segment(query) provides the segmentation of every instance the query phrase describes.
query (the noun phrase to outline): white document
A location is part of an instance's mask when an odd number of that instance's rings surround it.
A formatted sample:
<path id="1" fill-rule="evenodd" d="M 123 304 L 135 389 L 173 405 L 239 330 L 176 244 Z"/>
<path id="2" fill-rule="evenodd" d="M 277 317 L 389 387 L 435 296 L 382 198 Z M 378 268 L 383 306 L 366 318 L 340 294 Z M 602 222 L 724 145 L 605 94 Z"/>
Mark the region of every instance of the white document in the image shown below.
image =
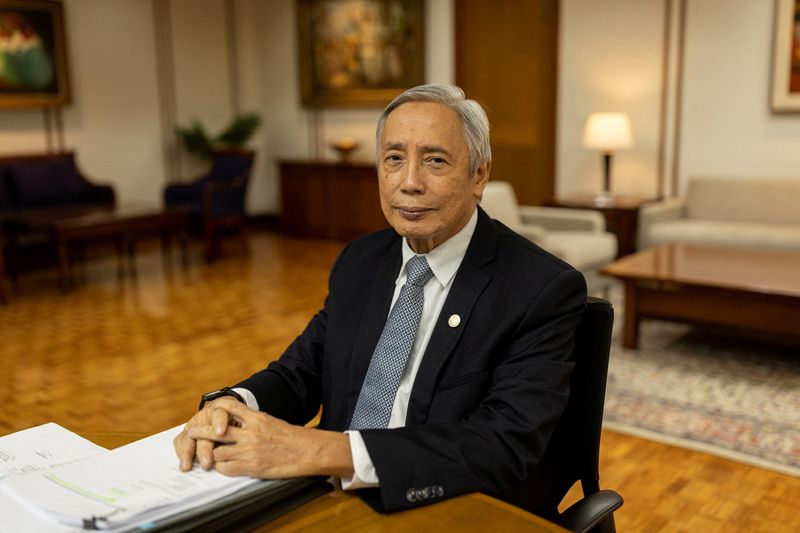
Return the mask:
<path id="1" fill-rule="evenodd" d="M 180 471 L 172 443 L 173 438 L 181 431 L 182 425 L 111 451 L 77 462 L 20 475 L 6 477 L 0 485 L 4 491 L 26 505 L 50 516 L 67 525 L 80 527 L 88 522 L 101 529 L 115 529 L 140 524 L 146 527 L 147 522 L 193 508 L 231 493 L 260 480 L 247 477 L 227 477 L 214 470 L 204 471 L 198 466 L 186 474 Z"/>
<path id="2" fill-rule="evenodd" d="M 13 434 L 0 437 L 0 480 L 7 477 L 42 470 L 56 465 L 69 463 L 107 452 L 107 450 L 54 423 L 49 423 L 20 431 Z M 53 519 L 36 513 L 33 509 L 23 505 L 9 495 L 0 491 L 0 533 L 66 533 L 82 530 L 61 524 Z"/>
<path id="3" fill-rule="evenodd" d="M 57 465 L 71 462 L 102 453 L 107 452 L 107 450 L 54 423 L 45 424 L 0 437 L 0 480 L 9 475 L 35 471 Z"/>

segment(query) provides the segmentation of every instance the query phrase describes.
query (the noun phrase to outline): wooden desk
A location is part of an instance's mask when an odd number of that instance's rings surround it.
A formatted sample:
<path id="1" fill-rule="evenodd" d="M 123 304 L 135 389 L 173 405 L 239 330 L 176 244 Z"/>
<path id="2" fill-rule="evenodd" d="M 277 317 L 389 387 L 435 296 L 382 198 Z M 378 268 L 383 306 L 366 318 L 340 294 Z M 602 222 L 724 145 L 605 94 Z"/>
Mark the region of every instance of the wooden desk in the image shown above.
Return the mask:
<path id="1" fill-rule="evenodd" d="M 425 507 L 386 515 L 376 513 L 358 497 L 343 491 L 337 490 L 321 496 L 254 530 L 259 532 L 274 531 L 347 532 L 358 531 L 405 532 L 425 528 L 431 530 L 468 531 L 523 531 L 537 533 L 567 532 L 566 530 L 553 523 L 501 501 L 482 494 L 475 493 L 464 495 Z M 84 437 L 106 448 L 115 448 L 146 436 L 142 434 L 119 432 L 115 433 L 84 433 Z"/>
<path id="2" fill-rule="evenodd" d="M 342 239 L 350 239 L 388 226 L 380 206 L 377 176 L 373 163 L 343 163 L 323 161 L 280 161 L 282 214 L 281 219 L 281 229 L 288 233 L 308 237 Z"/>
<path id="3" fill-rule="evenodd" d="M 640 207 L 657 199 L 634 196 L 615 196 L 611 205 L 596 205 L 593 195 L 585 194 L 583 195 L 573 195 L 555 199 L 547 199 L 544 204 L 550 207 L 558 207 L 596 210 L 603 214 L 606 222 L 607 230 L 616 235 L 618 240 L 618 248 L 617 259 L 635 252 L 638 226 L 638 216 Z"/>

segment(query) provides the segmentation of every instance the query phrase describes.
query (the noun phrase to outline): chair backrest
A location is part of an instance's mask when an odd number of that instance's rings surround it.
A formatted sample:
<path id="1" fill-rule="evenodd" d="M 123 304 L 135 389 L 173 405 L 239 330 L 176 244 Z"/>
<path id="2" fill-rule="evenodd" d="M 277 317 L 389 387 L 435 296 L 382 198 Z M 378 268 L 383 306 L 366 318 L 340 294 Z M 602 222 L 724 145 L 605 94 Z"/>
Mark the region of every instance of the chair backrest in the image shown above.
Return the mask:
<path id="1" fill-rule="evenodd" d="M 513 504 L 550 519 L 557 516 L 557 505 L 575 482 L 580 480 L 585 496 L 599 491 L 599 450 L 613 319 L 613 307 L 607 300 L 588 296 L 587 304 L 577 328 L 572 356 L 575 366 L 570 381 L 570 394 L 567 406 L 558 424 L 541 461 L 529 474 L 529 480 L 518 490 L 499 496 Z"/>
<path id="2" fill-rule="evenodd" d="M 580 480 L 585 495 L 599 491 L 599 452 L 614 312 L 611 303 L 601 298 L 589 297 L 576 334 L 573 355 L 575 366 L 570 382 L 570 395 L 567 407 L 547 449 L 556 455 L 557 475 L 564 487 L 564 494 L 575 481 Z"/>
<path id="3" fill-rule="evenodd" d="M 487 184 L 484 190 L 480 205 L 490 217 L 500 221 L 510 229 L 518 233 L 522 232 L 522 224 L 519 206 L 512 186 L 509 182 L 491 180 Z"/>
<path id="4" fill-rule="evenodd" d="M 797 208 L 797 200 L 800 196 L 800 179 L 793 177 L 780 178 L 776 177 L 741 177 L 697 176 L 690 179 L 686 199 L 686 209 L 688 218 L 733 222 L 791 225 L 800 224 L 800 212 Z"/>
<path id="5" fill-rule="evenodd" d="M 255 155 L 255 152 L 251 150 L 217 150 L 213 152 L 212 167 L 206 178 L 211 181 L 218 181 L 227 182 L 236 178 L 249 179 L 250 174 Z"/>

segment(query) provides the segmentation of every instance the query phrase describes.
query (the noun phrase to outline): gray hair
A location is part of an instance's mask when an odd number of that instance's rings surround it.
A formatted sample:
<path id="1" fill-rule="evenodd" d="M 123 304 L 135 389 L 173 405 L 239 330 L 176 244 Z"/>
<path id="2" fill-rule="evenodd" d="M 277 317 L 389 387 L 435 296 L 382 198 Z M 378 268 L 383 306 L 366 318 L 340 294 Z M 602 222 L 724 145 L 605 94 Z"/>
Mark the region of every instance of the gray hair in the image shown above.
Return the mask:
<path id="1" fill-rule="evenodd" d="M 376 164 L 380 163 L 381 140 L 388 115 L 402 104 L 410 102 L 427 102 L 444 104 L 455 112 L 462 123 L 464 138 L 469 151 L 469 169 L 470 175 L 474 174 L 481 164 L 491 162 L 491 152 L 489 131 L 490 127 L 486 113 L 480 104 L 474 100 L 466 99 L 463 90 L 457 86 L 438 84 L 430 84 L 412 87 L 399 95 L 387 105 L 379 119 L 376 131 Z"/>

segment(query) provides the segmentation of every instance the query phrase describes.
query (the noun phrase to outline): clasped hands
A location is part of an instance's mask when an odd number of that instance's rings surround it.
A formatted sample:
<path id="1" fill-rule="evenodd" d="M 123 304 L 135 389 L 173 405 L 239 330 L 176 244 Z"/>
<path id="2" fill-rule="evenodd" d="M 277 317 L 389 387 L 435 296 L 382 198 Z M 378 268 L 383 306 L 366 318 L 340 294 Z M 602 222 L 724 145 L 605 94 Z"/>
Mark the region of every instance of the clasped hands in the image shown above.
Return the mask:
<path id="1" fill-rule="evenodd" d="M 342 433 L 292 425 L 262 412 L 254 410 L 230 397 L 222 397 L 208 403 L 192 417 L 173 443 L 180 462 L 181 472 L 191 470 L 195 458 L 203 469 L 207 470 L 213 467 L 225 475 L 265 478 L 284 478 L 308 476 L 336 476 L 348 478 L 354 474 L 348 436 Z"/>

